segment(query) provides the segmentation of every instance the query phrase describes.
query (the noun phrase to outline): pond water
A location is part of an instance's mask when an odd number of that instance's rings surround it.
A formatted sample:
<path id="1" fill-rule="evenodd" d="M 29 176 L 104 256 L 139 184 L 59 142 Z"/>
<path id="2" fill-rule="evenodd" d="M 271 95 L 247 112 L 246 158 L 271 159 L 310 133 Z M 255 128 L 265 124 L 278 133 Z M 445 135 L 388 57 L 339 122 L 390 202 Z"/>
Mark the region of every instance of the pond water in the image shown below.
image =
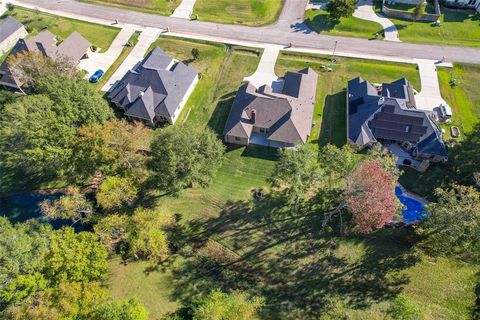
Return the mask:
<path id="1" fill-rule="evenodd" d="M 424 220 L 427 215 L 424 203 L 421 202 L 405 194 L 400 187 L 396 187 L 395 191 L 396 195 L 399 200 L 404 206 L 402 212 L 403 218 L 403 222 L 407 223 L 411 223 Z"/>
<path id="2" fill-rule="evenodd" d="M 73 222 L 66 220 L 52 220 L 42 215 L 40 209 L 40 203 L 45 200 L 54 200 L 60 198 L 62 194 L 61 193 L 49 194 L 49 195 L 33 193 L 21 193 L 0 198 L 0 214 L 9 218 L 12 223 L 23 222 L 30 219 L 36 219 L 39 221 L 46 223 L 50 223 L 55 230 L 64 226 L 70 226 Z M 78 231 L 83 228 L 75 226 L 75 229 Z"/>

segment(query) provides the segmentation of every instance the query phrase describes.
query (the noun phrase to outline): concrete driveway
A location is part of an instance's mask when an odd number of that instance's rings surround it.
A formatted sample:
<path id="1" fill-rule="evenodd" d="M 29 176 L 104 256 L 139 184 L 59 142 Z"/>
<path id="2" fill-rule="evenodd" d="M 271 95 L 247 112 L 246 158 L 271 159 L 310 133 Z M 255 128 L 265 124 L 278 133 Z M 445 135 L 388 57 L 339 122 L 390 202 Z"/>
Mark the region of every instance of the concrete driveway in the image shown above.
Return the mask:
<path id="1" fill-rule="evenodd" d="M 123 50 L 125 45 L 136 30 L 137 27 L 133 25 L 125 25 L 117 36 L 112 43 L 107 51 L 103 53 L 91 53 L 88 59 L 82 60 L 79 65 L 79 67 L 87 72 L 87 77 L 89 77 L 96 71 L 100 69 L 106 72 L 111 66 L 118 58 Z"/>
<path id="2" fill-rule="evenodd" d="M 443 98 L 442 99 L 440 88 L 437 71 L 438 62 L 434 60 L 416 59 L 420 76 L 422 89 L 420 93 L 415 96 L 416 106 L 417 104 L 417 109 L 432 111 L 436 108 L 443 104 L 447 104 Z"/>
<path id="3" fill-rule="evenodd" d="M 191 15 L 192 15 L 194 6 L 196 2 L 196 0 L 183 0 L 180 5 L 176 8 L 171 16 L 171 17 L 187 19 L 190 19 Z"/>
<path id="4" fill-rule="evenodd" d="M 398 32 L 394 24 L 388 19 L 374 12 L 372 0 L 360 0 L 357 5 L 357 8 L 353 15 L 354 16 L 361 19 L 370 21 L 375 22 L 381 25 L 384 31 L 385 39 L 387 41 L 393 41 L 400 42 Z"/>
<path id="5" fill-rule="evenodd" d="M 250 82 L 257 88 L 261 86 L 266 84 L 272 87 L 272 82 L 277 81 L 278 77 L 275 73 L 275 66 L 279 53 L 282 48 L 281 46 L 273 45 L 266 45 L 263 52 L 261 59 L 257 68 L 254 74 L 243 79 Z"/>
<path id="6" fill-rule="evenodd" d="M 124 61 L 120 66 L 110 78 L 101 90 L 104 91 L 110 91 L 124 76 L 129 70 L 133 69 L 136 65 L 142 61 L 145 55 L 153 42 L 156 41 L 163 31 L 162 29 L 152 28 L 145 28 L 141 33 L 138 39 L 138 42 Z"/>

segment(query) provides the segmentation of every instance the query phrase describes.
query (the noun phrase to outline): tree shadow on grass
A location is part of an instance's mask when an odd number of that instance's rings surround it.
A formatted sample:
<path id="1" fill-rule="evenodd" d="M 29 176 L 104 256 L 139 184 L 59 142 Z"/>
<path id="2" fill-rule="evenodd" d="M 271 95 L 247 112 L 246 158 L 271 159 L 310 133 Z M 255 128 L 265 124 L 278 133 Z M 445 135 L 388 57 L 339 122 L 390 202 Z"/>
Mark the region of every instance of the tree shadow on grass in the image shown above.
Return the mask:
<path id="1" fill-rule="evenodd" d="M 322 147 L 328 144 L 334 144 L 340 147 L 346 143 L 346 91 L 342 91 L 331 95 L 326 95 L 325 104 L 323 112 L 320 134 L 318 141 L 319 146 Z"/>
<path id="2" fill-rule="evenodd" d="M 235 98 L 236 92 L 231 92 L 222 96 L 221 96 L 212 115 L 209 120 L 208 125 L 218 136 L 223 136 L 223 131 L 232 105 Z"/>
<path id="3" fill-rule="evenodd" d="M 311 18 L 305 20 L 305 24 L 312 30 L 318 33 L 326 32 L 330 32 L 332 30 L 339 24 L 340 24 L 340 20 L 331 19 L 330 15 L 327 13 L 323 13 L 325 14 L 319 14 L 314 16 L 312 20 Z"/>
<path id="4" fill-rule="evenodd" d="M 216 250 L 204 250 L 203 246 L 184 264 L 173 272 L 176 284 L 172 296 L 187 303 L 199 294 L 206 294 L 216 288 L 224 290 L 240 289 L 266 298 L 266 306 L 262 312 L 265 318 L 291 319 L 308 318 L 318 318 L 328 297 L 335 296 L 345 301 L 351 308 L 365 308 L 374 303 L 390 299 L 400 291 L 409 280 L 401 271 L 417 263 L 417 258 L 404 240 L 406 230 L 384 230 L 369 236 L 337 238 L 330 228 L 321 229 L 322 213 L 333 206 L 330 202 L 313 199 L 295 210 L 288 206 L 282 194 L 272 193 L 259 200 L 229 202 L 219 217 L 202 221 L 195 237 L 205 244 L 213 242 Z M 185 238 L 191 237 L 186 233 Z"/>

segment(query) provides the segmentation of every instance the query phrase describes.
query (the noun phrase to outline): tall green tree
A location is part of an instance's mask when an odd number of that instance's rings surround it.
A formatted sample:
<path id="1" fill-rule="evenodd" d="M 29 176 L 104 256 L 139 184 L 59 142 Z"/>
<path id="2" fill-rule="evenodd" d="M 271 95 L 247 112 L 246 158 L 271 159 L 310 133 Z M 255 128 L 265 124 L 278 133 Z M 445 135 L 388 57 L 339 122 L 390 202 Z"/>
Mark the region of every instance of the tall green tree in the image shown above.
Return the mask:
<path id="1" fill-rule="evenodd" d="M 98 236 L 101 242 L 111 251 L 115 251 L 119 245 L 123 244 L 127 241 L 130 236 L 130 222 L 131 218 L 126 215 L 112 214 L 101 218 L 94 226 L 94 231 Z"/>
<path id="2" fill-rule="evenodd" d="M 136 258 L 144 258 L 159 262 L 165 260 L 169 254 L 169 245 L 168 236 L 165 228 L 173 224 L 173 217 L 161 210 L 155 211 L 140 208 L 136 210 L 131 218 L 130 238 L 128 239 L 131 255 Z"/>
<path id="3" fill-rule="evenodd" d="M 82 220 L 87 219 L 93 214 L 93 205 L 87 200 L 85 195 L 81 193 L 79 188 L 75 187 L 69 187 L 67 193 L 56 200 L 45 200 L 40 203 L 40 207 L 42 214 L 52 219 L 57 219 L 72 220 L 74 224 Z"/>
<path id="4" fill-rule="evenodd" d="M 319 154 L 319 162 L 322 169 L 328 177 L 330 186 L 331 188 L 333 181 L 342 180 L 346 178 L 349 173 L 351 173 L 355 167 L 357 161 L 354 152 L 350 146 L 346 145 L 341 148 L 331 144 L 329 144 L 320 149 Z"/>
<path id="5" fill-rule="evenodd" d="M 63 175 L 68 167 L 68 160 L 72 154 L 68 146 L 70 139 L 75 135 L 75 128 L 58 117 L 59 113 L 55 112 L 54 102 L 49 97 L 42 95 L 33 95 L 20 97 L 4 107 L 0 115 L 0 166 L 12 172 L 20 172 L 25 176 L 47 179 Z"/>
<path id="6" fill-rule="evenodd" d="M 83 232 L 75 233 L 72 228 L 63 228 L 52 233 L 48 250 L 44 261 L 45 265 L 44 270 L 45 277 L 55 284 L 63 281 L 84 282 L 101 281 L 105 275 L 106 269 L 107 249 L 98 241 L 98 237 L 94 234 L 90 232 Z"/>
<path id="7" fill-rule="evenodd" d="M 30 84 L 32 94 L 14 100 L 4 106 L 0 112 L 0 167 L 17 176 L 30 177 L 36 182 L 41 182 L 67 176 L 71 173 L 71 143 L 77 128 L 91 123 L 104 121 L 112 117 L 113 113 L 104 99 L 76 72 L 70 72 L 68 68 L 50 66 L 56 63 L 47 58 L 40 58 L 29 64 L 24 61 L 14 63 L 14 69 L 33 79 Z"/>
<path id="8" fill-rule="evenodd" d="M 285 188 L 286 195 L 290 203 L 294 205 L 297 209 L 299 204 L 305 197 L 308 190 L 312 189 L 319 180 L 321 176 L 321 172 L 317 158 L 317 155 L 313 149 L 307 146 L 302 146 L 292 149 L 285 149 L 281 150 L 280 158 L 276 165 L 270 180 L 275 187 Z"/>
<path id="9" fill-rule="evenodd" d="M 121 300 L 119 301 L 111 300 L 105 303 L 92 312 L 89 318 L 91 320 L 148 320 L 148 313 L 144 306 L 136 299 L 131 299 L 127 300 Z"/>
<path id="10" fill-rule="evenodd" d="M 396 163 L 397 159 L 388 149 L 379 144 L 376 144 L 368 151 L 367 156 L 368 158 L 377 161 L 382 165 L 383 169 L 387 171 L 393 178 L 393 182 L 396 183 L 402 172 L 399 168 Z"/>
<path id="11" fill-rule="evenodd" d="M 72 159 L 74 170 L 74 175 L 84 179 L 93 176 L 97 170 L 101 171 L 104 175 L 115 175 L 128 173 L 137 180 L 140 179 L 149 153 L 152 131 L 137 123 L 132 123 L 122 120 L 111 120 L 101 123 L 95 123 L 84 126 L 78 129 L 77 134 L 72 143 L 73 152 Z"/>
<path id="12" fill-rule="evenodd" d="M 329 12 L 330 17 L 334 20 L 338 20 L 343 17 L 347 18 L 352 16 L 355 10 L 356 10 L 356 6 L 357 0 L 332 0 L 328 2 L 326 7 L 326 11 Z"/>
<path id="13" fill-rule="evenodd" d="M 157 131 L 152 143 L 151 150 L 152 151 L 151 168 L 154 172 L 160 188 L 168 192 L 176 195 L 180 193 L 183 189 L 196 186 L 205 187 L 209 185 L 215 172 L 219 167 L 223 159 L 224 147 L 222 143 L 216 136 L 212 130 L 208 128 L 199 130 L 190 125 L 180 125 L 164 130 Z"/>
<path id="14" fill-rule="evenodd" d="M 425 238 L 423 244 L 430 252 L 436 255 L 455 255 L 465 259 L 476 261 L 480 261 L 480 193 L 476 188 L 467 186 L 454 185 L 447 189 L 437 189 L 436 192 L 437 201 L 428 205 L 426 209 L 428 216 L 420 226 L 419 231 Z"/>
<path id="15" fill-rule="evenodd" d="M 70 319 L 75 320 L 86 319 L 90 319 L 93 312 L 108 300 L 109 294 L 107 289 L 103 287 L 98 282 L 86 283 L 61 281 L 57 287 L 50 287 L 20 304 L 13 305 L 8 308 L 5 313 L 5 319 L 20 320 L 59 320 Z"/>
<path id="16" fill-rule="evenodd" d="M 264 304 L 264 300 L 259 297 L 254 297 L 250 298 L 243 292 L 237 291 L 229 294 L 219 291 L 213 291 L 208 297 L 201 298 L 198 304 L 193 311 L 193 320 L 248 320 L 257 319 L 257 313 Z"/>
<path id="17" fill-rule="evenodd" d="M 27 298 L 36 292 L 47 287 L 47 283 L 40 271 L 44 265 L 44 258 L 48 250 L 49 242 L 49 237 L 52 231 L 48 225 L 43 225 L 34 221 L 30 221 L 26 223 L 12 225 L 6 217 L 0 217 L 0 311 L 6 307 L 9 303 L 17 303 Z"/>
<path id="18" fill-rule="evenodd" d="M 125 206 L 130 206 L 136 198 L 138 193 L 138 189 L 135 185 L 135 182 L 128 178 L 123 178 L 115 176 L 111 176 L 106 178 L 104 182 L 100 186 L 97 192 L 96 196 L 98 204 L 104 209 L 109 211 L 113 210 L 117 210 Z"/>

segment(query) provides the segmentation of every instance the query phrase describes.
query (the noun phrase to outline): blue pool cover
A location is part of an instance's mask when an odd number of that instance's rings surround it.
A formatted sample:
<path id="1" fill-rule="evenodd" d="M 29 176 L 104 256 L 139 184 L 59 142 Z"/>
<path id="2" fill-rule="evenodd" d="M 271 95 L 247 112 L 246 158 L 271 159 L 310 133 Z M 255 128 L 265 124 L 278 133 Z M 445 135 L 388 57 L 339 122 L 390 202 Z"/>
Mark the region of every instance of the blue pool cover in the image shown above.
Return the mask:
<path id="1" fill-rule="evenodd" d="M 411 223 L 423 220 L 426 216 L 425 205 L 421 202 L 404 194 L 403 193 L 401 187 L 396 187 L 395 192 L 397 197 L 404 206 L 402 212 L 403 218 L 403 222 L 407 223 Z"/>

